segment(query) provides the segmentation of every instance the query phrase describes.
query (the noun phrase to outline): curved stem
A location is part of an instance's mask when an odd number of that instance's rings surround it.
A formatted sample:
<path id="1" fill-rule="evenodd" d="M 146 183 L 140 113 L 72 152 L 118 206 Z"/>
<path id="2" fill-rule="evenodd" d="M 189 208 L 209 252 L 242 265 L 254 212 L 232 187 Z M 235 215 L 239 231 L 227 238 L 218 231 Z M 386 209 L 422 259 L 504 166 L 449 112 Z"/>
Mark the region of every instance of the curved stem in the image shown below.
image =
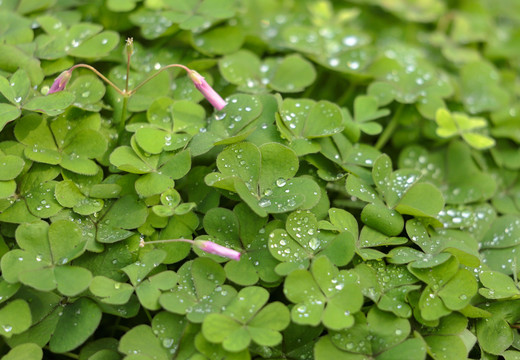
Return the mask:
<path id="1" fill-rule="evenodd" d="M 119 89 L 116 85 L 97 70 L 93 67 L 89 65 L 85 64 L 77 64 L 68 69 L 71 71 L 75 69 L 76 68 L 86 68 L 92 71 L 99 77 L 108 84 L 112 87 L 120 94 L 125 97 L 128 96 L 128 93 Z"/>
<path id="2" fill-rule="evenodd" d="M 393 134 L 399 123 L 399 119 L 401 115 L 402 111 L 404 107 L 404 104 L 400 103 L 392 118 L 377 141 L 375 145 L 375 148 L 379 150 L 385 145 Z"/>
<path id="3" fill-rule="evenodd" d="M 165 240 L 159 240 L 144 242 L 143 240 L 140 244 L 140 246 L 143 247 L 146 245 L 152 244 L 163 243 L 181 242 L 185 242 L 193 244 L 194 242 L 193 240 L 187 239 L 169 239 Z"/>
<path id="4" fill-rule="evenodd" d="M 151 80 L 161 73 L 161 72 L 170 68 L 177 67 L 181 68 L 185 70 L 189 73 L 191 70 L 187 67 L 183 65 L 177 64 L 172 64 L 165 66 L 160 69 L 154 74 L 143 81 L 133 89 L 128 92 L 129 94 L 133 94 L 134 93 Z"/>

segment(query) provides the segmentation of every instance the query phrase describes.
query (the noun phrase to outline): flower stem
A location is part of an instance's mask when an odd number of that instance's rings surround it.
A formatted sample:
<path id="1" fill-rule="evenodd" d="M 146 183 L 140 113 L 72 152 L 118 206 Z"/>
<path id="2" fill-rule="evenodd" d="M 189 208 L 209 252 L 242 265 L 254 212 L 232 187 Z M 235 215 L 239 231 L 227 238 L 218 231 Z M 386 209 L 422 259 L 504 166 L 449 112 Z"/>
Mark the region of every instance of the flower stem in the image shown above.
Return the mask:
<path id="1" fill-rule="evenodd" d="M 393 116 L 381 135 L 378 139 L 375 145 L 375 149 L 381 150 L 384 145 L 386 144 L 393 134 L 399 123 L 399 121 L 402 111 L 404 107 L 404 104 L 400 103 Z"/>
<path id="2" fill-rule="evenodd" d="M 123 100 L 121 112 L 121 116 L 119 124 L 119 128 L 118 130 L 121 135 L 122 130 L 123 131 L 125 123 L 126 114 L 126 110 L 128 102 L 128 95 L 123 95 Z"/>
<path id="3" fill-rule="evenodd" d="M 113 88 L 120 94 L 123 96 L 127 96 L 127 94 L 97 70 L 93 67 L 89 65 L 85 64 L 76 64 L 70 68 L 70 72 L 76 68 L 86 68 L 92 71 L 99 77 Z"/>
<path id="4" fill-rule="evenodd" d="M 150 241 L 144 242 L 144 240 L 140 242 L 140 247 L 144 247 L 145 245 L 163 243 L 181 242 L 185 242 L 193 244 L 194 242 L 193 240 L 189 239 L 169 239 L 165 240 L 160 240 Z"/>
<path id="5" fill-rule="evenodd" d="M 177 64 L 171 64 L 166 66 L 165 66 L 160 69 L 154 74 L 149 77 L 143 81 L 133 89 L 127 92 L 130 94 L 130 95 L 134 93 L 151 80 L 160 74 L 161 72 L 170 68 L 177 67 L 181 68 L 185 70 L 189 73 L 191 70 L 187 67 L 183 65 Z"/>

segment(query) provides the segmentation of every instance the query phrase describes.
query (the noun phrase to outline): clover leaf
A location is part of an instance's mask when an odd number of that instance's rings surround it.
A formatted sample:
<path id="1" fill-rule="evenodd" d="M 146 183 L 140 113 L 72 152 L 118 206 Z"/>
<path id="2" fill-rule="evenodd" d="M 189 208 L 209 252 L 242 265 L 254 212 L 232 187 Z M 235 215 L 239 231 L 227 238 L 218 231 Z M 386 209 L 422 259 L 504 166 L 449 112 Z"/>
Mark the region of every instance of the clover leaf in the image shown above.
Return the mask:
<path id="1" fill-rule="evenodd" d="M 141 25 L 143 34 L 147 38 L 152 39 L 161 36 L 168 28 L 174 24 L 178 24 L 181 29 L 194 31 L 210 27 L 213 23 L 225 20 L 233 16 L 237 10 L 233 3 L 223 4 L 214 0 L 204 0 L 200 2 L 188 2 L 183 4 L 171 3 L 167 3 L 156 5 L 148 4 L 151 9 L 143 8 L 131 15 L 131 20 L 137 25 Z M 152 11 L 156 9 L 161 10 L 160 12 Z M 158 24 L 162 25 L 159 27 L 155 26 Z"/>
<path id="2" fill-rule="evenodd" d="M 343 133 L 339 133 L 328 137 L 319 139 L 319 147 L 320 154 L 311 154 L 306 156 L 306 159 L 314 166 L 318 168 L 318 175 L 325 180 L 329 181 L 338 179 L 344 177 L 346 173 L 352 173 L 362 178 L 367 181 L 371 181 L 371 174 L 370 169 L 381 152 L 374 147 L 366 144 L 353 144 L 349 137 Z"/>
<path id="3" fill-rule="evenodd" d="M 231 352 L 224 349 L 221 344 L 212 343 L 205 339 L 201 332 L 195 338 L 195 345 L 198 351 L 209 359 L 218 359 L 241 360 L 247 360 L 251 359 L 250 351 L 247 349 L 237 352 Z M 261 348 L 267 348 L 266 346 Z"/>
<path id="4" fill-rule="evenodd" d="M 283 29 L 282 36 L 285 47 L 302 52 L 321 65 L 339 72 L 349 74 L 364 74 L 374 55 L 374 50 L 370 45 L 371 40 L 369 35 L 364 31 L 344 23 L 354 12 L 348 14 L 346 10 L 338 12 L 334 11 L 329 3 L 322 3 L 311 11 L 312 16 L 321 13 L 326 20 L 321 19 L 310 26 L 306 24 L 299 24 L 297 19 Z"/>
<path id="5" fill-rule="evenodd" d="M 370 70 L 371 74 L 378 80 L 369 84 L 368 95 L 376 97 L 379 101 L 380 105 L 384 105 L 394 100 L 404 104 L 415 104 L 420 113 L 424 116 L 430 119 L 434 119 L 436 109 L 445 107 L 443 99 L 453 94 L 453 88 L 446 75 L 442 73 L 439 73 L 438 69 L 426 60 L 413 54 L 407 48 L 396 47 L 385 52 L 385 56 L 380 58 L 373 63 Z"/>
<path id="6" fill-rule="evenodd" d="M 489 148 L 495 145 L 494 139 L 482 134 L 475 132 L 475 130 L 487 127 L 487 122 L 482 118 L 471 118 L 462 113 L 454 113 L 452 114 L 445 109 L 438 109 L 436 115 L 436 121 L 439 126 L 436 131 L 437 135 L 444 138 L 448 138 L 458 134 L 472 147 L 481 150 Z"/>
<path id="7" fill-rule="evenodd" d="M 151 104 L 147 111 L 147 116 L 148 124 L 144 123 L 137 123 L 127 126 L 128 129 L 135 131 L 135 139 L 137 144 L 146 152 L 152 154 L 158 154 L 164 151 L 173 151 L 185 147 L 191 137 L 198 133 L 204 124 L 205 111 L 200 105 L 187 101 L 174 101 L 167 97 L 160 97 Z"/>
<path id="8" fill-rule="evenodd" d="M 408 268 L 412 274 L 424 282 L 428 285 L 422 292 L 417 304 L 412 302 L 414 306 L 418 306 L 422 319 L 429 321 L 435 321 L 443 316 L 447 315 L 453 310 L 460 310 L 466 307 L 470 303 L 471 299 L 477 292 L 478 287 L 475 279 L 473 275 L 469 270 L 463 269 L 459 269 L 459 262 L 455 257 L 451 257 L 446 261 L 436 266 L 425 268 L 419 268 L 409 265 Z"/>
<path id="9" fill-rule="evenodd" d="M 324 100 L 318 102 L 308 99 L 285 99 L 280 103 L 278 112 L 276 115 L 276 123 L 281 135 L 289 141 L 291 147 L 295 150 L 298 155 L 317 152 L 320 147 L 310 140 L 317 138 L 327 137 L 340 132 L 344 129 L 345 123 L 343 113 L 337 105 Z"/>
<path id="10" fill-rule="evenodd" d="M 185 315 L 191 322 L 200 323 L 210 314 L 217 313 L 221 311 L 232 301 L 236 294 L 236 290 L 232 287 L 223 283 L 226 278 L 224 270 L 215 262 L 208 258 L 196 258 L 198 259 L 185 263 L 178 271 L 179 283 L 169 291 L 163 292 L 159 299 L 161 306 L 168 311 L 178 314 Z"/>
<path id="11" fill-rule="evenodd" d="M 107 141 L 99 131 L 100 123 L 100 117 L 83 118 L 85 121 L 72 123 L 67 117 L 59 117 L 51 123 L 39 116 L 33 114 L 24 117 L 17 121 L 15 128 L 15 136 L 25 147 L 24 156 L 33 161 L 54 165 L 58 164 L 62 167 L 73 172 L 86 175 L 93 175 L 99 172 L 99 166 L 91 159 L 101 157 L 107 149 Z"/>
<path id="12" fill-rule="evenodd" d="M 285 275 L 296 269 L 308 268 L 311 259 L 320 255 L 327 255 L 333 264 L 340 266 L 348 264 L 352 259 L 354 255 L 354 238 L 350 232 L 342 232 L 336 234 L 318 229 L 318 222 L 315 215 L 308 211 L 297 211 L 290 214 L 287 218 L 285 229 L 276 229 L 271 232 L 269 236 L 269 250 L 274 258 L 283 262 L 275 268 L 277 273 Z"/>
<path id="13" fill-rule="evenodd" d="M 137 174 L 144 174 L 140 178 L 135 181 L 135 189 L 142 197 L 148 197 L 163 193 L 174 186 L 174 180 L 181 178 L 189 171 L 191 164 L 191 159 L 190 152 L 186 150 L 175 153 L 162 153 L 158 155 L 150 155 L 146 156 L 144 152 L 133 139 L 132 147 L 126 146 L 120 146 L 113 151 L 110 156 L 110 162 L 115 166 L 122 170 Z"/>
<path id="14" fill-rule="evenodd" d="M 52 337 L 49 343 L 49 349 L 56 353 L 62 353 L 70 351 L 82 344 L 92 335 L 97 328 L 101 320 L 102 314 L 101 309 L 90 299 L 82 297 L 65 307 L 57 323 Z"/>
<path id="15" fill-rule="evenodd" d="M 270 303 L 264 307 L 269 297 L 269 293 L 265 289 L 255 286 L 243 288 L 221 314 L 212 313 L 206 316 L 202 325 L 202 332 L 205 338 L 211 342 L 218 343 L 222 343 L 223 348 L 228 351 L 235 352 L 241 351 L 248 347 L 251 341 L 264 346 L 273 346 L 279 344 L 282 340 L 281 330 L 285 329 L 288 325 L 290 321 L 290 316 L 289 311 L 286 306 L 281 303 L 276 301 Z"/>
<path id="16" fill-rule="evenodd" d="M 349 194 L 369 203 L 364 208 L 361 215 L 361 220 L 368 226 L 387 236 L 395 236 L 400 234 L 404 225 L 402 215 L 409 215 L 434 219 L 442 209 L 444 205 L 444 198 L 438 189 L 430 183 L 422 181 L 420 172 L 412 170 L 402 170 L 392 171 L 392 163 L 388 155 L 382 155 L 376 159 L 372 171 L 372 178 L 376 186 L 375 190 L 370 184 L 353 175 L 349 175 L 346 182 L 346 187 Z M 385 243 L 388 240 L 373 238 L 376 234 L 370 234 L 368 229 L 362 232 L 362 239 L 367 235 L 366 240 L 362 240 L 362 246 L 367 247 Z M 430 197 L 428 202 L 422 201 L 426 193 Z"/>
<path id="17" fill-rule="evenodd" d="M 362 313 L 356 314 L 354 326 L 340 331 L 331 331 L 330 336 L 330 341 L 343 352 L 350 354 L 362 354 L 366 356 L 376 356 L 384 359 L 387 356 L 398 353 L 400 358 L 403 354 L 408 354 L 406 358 L 410 358 L 410 355 L 413 350 L 417 351 L 414 355 L 423 358 L 426 348 L 423 343 L 415 341 L 406 340 L 411 331 L 411 327 L 409 321 L 398 317 L 390 313 L 381 311 L 376 307 L 372 307 L 366 316 Z"/>
<path id="18" fill-rule="evenodd" d="M 57 59 L 66 55 L 84 58 L 93 58 L 100 57 L 105 55 L 116 47 L 119 41 L 119 35 L 113 31 L 103 31 L 99 24 L 85 23 L 78 23 L 68 27 L 67 24 L 57 18 L 50 15 L 38 17 L 37 21 L 45 33 L 40 34 L 35 40 L 38 45 L 37 54 L 39 58 L 48 59 Z"/>
<path id="19" fill-rule="evenodd" d="M 158 301 L 162 290 L 166 291 L 174 287 L 177 282 L 177 275 L 172 271 L 166 270 L 154 275 L 148 276 L 153 270 L 159 266 L 166 256 L 165 251 L 154 249 L 143 255 L 137 262 L 128 265 L 121 269 L 129 278 L 132 285 L 119 282 L 104 276 L 98 276 L 94 277 L 89 287 L 90 291 L 104 303 L 114 305 L 122 305 L 127 303 L 134 290 L 142 306 L 151 310 L 159 310 L 160 306 Z"/>
<path id="20" fill-rule="evenodd" d="M 16 190 L 16 183 L 14 180 L 22 171 L 25 165 L 25 163 L 23 159 L 17 156 L 11 155 L 4 155 L 0 152 L 0 198 L 6 198 L 14 194 Z"/>
<path id="21" fill-rule="evenodd" d="M 384 261 L 376 260 L 378 261 L 371 260 L 357 265 L 354 269 L 359 278 L 358 282 L 361 286 L 363 295 L 374 301 L 381 310 L 391 312 L 400 317 L 409 318 L 412 314 L 412 309 L 407 299 L 408 293 L 421 288 L 416 284 L 417 280 L 404 266 L 398 266 L 391 264 L 385 265 Z"/>
<path id="22" fill-rule="evenodd" d="M 118 348 L 119 351 L 130 356 L 137 354 L 142 357 L 151 358 L 159 360 L 169 360 L 169 355 L 167 349 L 161 345 L 162 343 L 159 338 L 155 335 L 150 326 L 142 324 L 131 329 L 122 336 Z"/>
<path id="23" fill-rule="evenodd" d="M 17 299 L 8 303 L 0 309 L 0 334 L 9 338 L 13 335 L 22 333 L 30 327 L 32 322 L 32 318 L 29 306 L 25 300 Z"/>
<path id="24" fill-rule="evenodd" d="M 469 113 L 474 114 L 486 111 L 491 111 L 499 109 L 507 104 L 509 97 L 508 93 L 500 86 L 500 81 L 499 76 L 495 68 L 488 62 L 480 60 L 466 64 L 460 69 L 460 79 L 462 102 Z M 478 78 L 473 74 L 479 74 Z"/>
<path id="25" fill-rule="evenodd" d="M 263 108 L 262 103 L 258 97 L 244 94 L 237 94 L 226 98 L 227 104 L 225 108 L 215 113 L 214 117 L 208 125 L 208 131 L 199 135 L 199 139 L 207 138 L 211 145 L 225 145 L 239 142 L 245 139 L 254 131 L 257 124 Z M 204 152 L 212 148 L 208 147 Z"/>
<path id="26" fill-rule="evenodd" d="M 410 239 L 423 251 L 402 247 L 393 248 L 389 253 L 390 261 L 394 263 L 410 263 L 412 267 L 421 268 L 425 268 L 438 265 L 450 260 L 449 254 L 453 254 L 459 261 L 467 266 L 476 267 L 480 264 L 478 249 L 479 245 L 475 239 L 462 232 L 454 230 L 446 230 L 440 229 L 430 234 L 424 224 L 417 220 L 409 220 L 406 224 L 406 230 Z"/>
<path id="27" fill-rule="evenodd" d="M 260 217 L 244 204 L 239 204 L 232 211 L 221 208 L 215 208 L 208 211 L 204 217 L 203 224 L 212 241 L 229 248 L 241 251 L 242 255 L 239 262 L 231 261 L 225 265 L 226 275 L 228 279 L 241 285 L 252 285 L 257 283 L 259 279 L 268 282 L 276 282 L 280 277 L 273 271 L 278 262 L 274 259 L 267 248 L 268 234 L 279 226 L 278 222 L 267 223 L 267 219 Z M 223 261 L 219 256 L 210 256 L 217 261 Z M 194 250 L 202 256 L 202 251 Z"/>
<path id="28" fill-rule="evenodd" d="M 217 166 L 221 173 L 210 173 L 204 178 L 207 185 L 238 193 L 242 200 L 258 215 L 264 217 L 269 213 L 281 213 L 291 211 L 298 208 L 311 208 L 319 201 L 320 193 L 318 185 L 311 179 L 304 177 L 295 177 L 299 165 L 297 156 L 292 150 L 280 144 L 272 143 L 265 144 L 258 147 L 251 143 L 244 142 L 230 146 L 220 153 L 217 160 Z"/>
<path id="29" fill-rule="evenodd" d="M 306 270 L 295 270 L 288 275 L 284 284 L 284 293 L 289 300 L 295 304 L 291 311 L 291 318 L 296 324 L 316 326 L 321 323 L 330 330 L 340 330 L 354 325 L 354 314 L 360 310 L 363 303 L 363 297 L 357 283 L 358 279 L 355 273 L 343 270 L 339 271 L 326 256 L 322 256 L 313 261 L 310 272 Z"/>
<path id="30" fill-rule="evenodd" d="M 483 271 L 479 273 L 479 278 L 482 283 L 485 287 L 479 289 L 479 293 L 483 296 L 489 299 L 498 299 L 515 298 L 520 296 L 520 291 L 517 286 L 514 280 L 508 276 L 500 272 L 492 271 Z"/>
<path id="31" fill-rule="evenodd" d="M 449 144 L 446 150 L 439 152 L 429 152 L 425 149 L 419 146 L 407 147 L 401 153 L 399 161 L 405 168 L 414 169 L 421 171 L 423 178 L 427 179 L 439 187 L 443 189 L 443 194 L 447 204 L 463 204 L 486 200 L 493 196 L 497 188 L 496 180 L 488 173 L 479 168 L 472 157 L 470 148 L 465 144 L 458 141 L 454 141 Z"/>
<path id="32" fill-rule="evenodd" d="M 56 289 L 64 295 L 71 296 L 79 294 L 89 286 L 92 276 L 89 270 L 75 266 L 63 266 L 85 252 L 85 241 L 81 239 L 80 229 L 73 223 L 62 221 L 58 221 L 51 224 L 42 221 L 17 227 L 16 239 L 20 249 L 12 250 L 2 257 L 1 266 L 4 279 L 10 283 L 19 282 L 42 291 L 48 291 Z"/>
<path id="33" fill-rule="evenodd" d="M 144 203 L 138 200 L 136 196 L 132 195 L 126 195 L 114 201 L 107 201 L 103 210 L 99 213 L 95 222 L 97 224 L 96 229 L 96 241 L 103 243 L 113 243 L 127 238 L 133 234 L 130 230 L 138 227 L 145 223 L 148 214 L 147 208 Z"/>
<path id="34" fill-rule="evenodd" d="M 509 275 L 516 272 L 515 265 L 519 260 L 516 249 L 520 247 L 517 235 L 520 230 L 520 217 L 517 215 L 510 214 L 498 217 L 494 220 L 481 241 L 482 245 L 482 257 L 491 270 L 500 272 Z"/>
<path id="35" fill-rule="evenodd" d="M 358 126 L 361 131 L 367 134 L 372 135 L 378 135 L 382 130 L 382 126 L 378 123 L 372 121 L 374 120 L 383 117 L 389 114 L 391 112 L 387 109 L 378 109 L 379 105 L 377 99 L 372 96 L 368 96 L 358 96 L 354 101 L 354 119 Z"/>
<path id="36" fill-rule="evenodd" d="M 238 90 L 249 92 L 262 92 L 268 89 L 280 92 L 300 92 L 313 83 L 316 77 L 316 73 L 313 66 L 306 60 L 297 54 L 289 55 L 283 58 L 268 58 L 261 62 L 257 56 L 251 52 L 246 50 L 240 50 L 237 53 L 223 57 L 219 62 L 219 67 L 224 78 L 231 83 L 238 85 Z"/>

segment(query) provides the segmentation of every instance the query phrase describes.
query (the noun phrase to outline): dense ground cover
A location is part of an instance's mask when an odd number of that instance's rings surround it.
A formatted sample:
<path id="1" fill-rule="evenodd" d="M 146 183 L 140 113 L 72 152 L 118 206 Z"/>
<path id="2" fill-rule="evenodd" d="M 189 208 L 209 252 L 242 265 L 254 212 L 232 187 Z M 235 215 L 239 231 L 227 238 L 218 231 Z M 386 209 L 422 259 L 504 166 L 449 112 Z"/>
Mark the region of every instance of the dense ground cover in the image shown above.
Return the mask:
<path id="1" fill-rule="evenodd" d="M 520 248 L 520 77 L 520 3 L 516 0 L 329 0 L 1 0 L 0 7 L 0 352 L 2 359 L 179 360 L 312 359 L 321 360 L 520 359 L 520 291 L 517 278 Z M 207 83 L 227 102 L 223 105 Z"/>

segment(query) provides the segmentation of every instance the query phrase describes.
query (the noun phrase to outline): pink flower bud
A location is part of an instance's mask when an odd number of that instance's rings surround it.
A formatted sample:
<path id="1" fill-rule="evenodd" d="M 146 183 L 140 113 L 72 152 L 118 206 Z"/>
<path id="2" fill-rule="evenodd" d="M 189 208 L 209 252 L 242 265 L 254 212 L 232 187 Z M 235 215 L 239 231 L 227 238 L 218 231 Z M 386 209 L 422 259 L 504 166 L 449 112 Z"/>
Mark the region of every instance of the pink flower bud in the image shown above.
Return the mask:
<path id="1" fill-rule="evenodd" d="M 211 241 L 199 240 L 195 240 L 193 243 L 199 248 L 204 251 L 211 254 L 217 255 L 238 261 L 240 260 L 241 253 L 235 250 L 222 246 Z"/>
<path id="2" fill-rule="evenodd" d="M 226 105 L 225 101 L 206 81 L 199 73 L 193 70 L 189 70 L 188 74 L 190 78 L 193 82 L 195 86 L 204 96 L 212 105 L 214 107 L 218 110 L 222 110 Z"/>
<path id="3" fill-rule="evenodd" d="M 55 80 L 49 90 L 47 94 L 47 95 L 58 92 L 63 91 L 71 77 L 72 73 L 72 71 L 68 70 L 63 72 L 55 79 Z"/>

